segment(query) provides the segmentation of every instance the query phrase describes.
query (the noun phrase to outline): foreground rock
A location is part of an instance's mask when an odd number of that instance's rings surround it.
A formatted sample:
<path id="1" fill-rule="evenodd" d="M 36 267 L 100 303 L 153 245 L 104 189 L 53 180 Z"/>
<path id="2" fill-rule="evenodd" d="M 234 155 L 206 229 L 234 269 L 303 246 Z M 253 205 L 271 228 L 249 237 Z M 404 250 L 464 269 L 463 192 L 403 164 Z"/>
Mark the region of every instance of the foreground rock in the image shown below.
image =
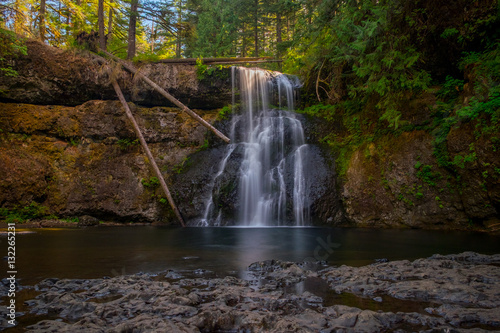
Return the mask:
<path id="1" fill-rule="evenodd" d="M 413 261 L 384 262 L 358 268 L 345 266 L 318 270 L 309 264 L 269 261 L 252 264 L 244 279 L 234 277 L 214 278 L 197 277 L 181 278 L 178 273 L 168 272 L 158 275 L 141 274 L 91 280 L 68 280 L 48 279 L 35 286 L 41 293 L 36 299 L 28 302 L 31 315 L 49 316 L 53 320 L 43 320 L 29 327 L 29 332 L 293 332 L 379 332 L 383 331 L 402 332 L 410 331 L 433 332 L 483 332 L 500 329 L 500 255 L 487 256 L 468 252 L 457 255 L 442 256 L 438 255 Z"/>

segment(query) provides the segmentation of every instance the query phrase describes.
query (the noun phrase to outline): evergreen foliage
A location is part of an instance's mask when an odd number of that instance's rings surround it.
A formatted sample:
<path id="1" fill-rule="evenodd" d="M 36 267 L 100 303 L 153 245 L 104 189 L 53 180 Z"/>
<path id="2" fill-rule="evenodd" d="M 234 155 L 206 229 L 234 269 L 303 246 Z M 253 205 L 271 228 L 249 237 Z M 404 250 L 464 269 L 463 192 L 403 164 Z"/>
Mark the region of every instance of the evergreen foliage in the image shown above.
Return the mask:
<path id="1" fill-rule="evenodd" d="M 477 121 L 477 134 L 499 132 L 499 45 L 500 35 L 499 4 L 497 0 L 475 1 L 458 0 L 454 2 L 422 0 L 412 1 L 326 0 L 318 3 L 300 19 L 296 28 L 298 32 L 285 57 L 285 70 L 298 74 L 305 79 L 306 103 L 310 105 L 303 112 L 329 120 L 336 129 L 322 140 L 332 146 L 337 155 L 338 169 L 341 176 L 345 174 L 351 153 L 367 143 L 374 142 L 388 134 L 395 135 L 416 129 L 428 130 L 435 135 L 434 154 L 439 164 L 453 171 L 456 165 L 447 152 L 446 140 L 451 128 L 463 122 Z M 432 95 L 437 99 L 433 113 L 426 122 L 415 124 L 411 116 L 411 102 Z M 472 154 L 463 158 L 456 163 L 472 160 Z"/>
<path id="2" fill-rule="evenodd" d="M 25 44 L 23 39 L 18 39 L 15 33 L 11 31 L 0 28 L 0 75 L 11 76 L 15 76 L 19 73 L 12 68 L 11 62 L 10 64 L 7 59 L 14 59 L 21 55 L 27 55 L 27 48 Z"/>
<path id="3" fill-rule="evenodd" d="M 198 16 L 196 52 L 195 56 L 209 56 L 213 57 L 222 56 L 228 56 L 234 54 L 233 45 L 233 41 L 237 39 L 238 16 L 236 16 L 238 5 L 236 2 L 227 0 L 216 0 L 214 1 L 206 0 L 201 1 L 201 10 Z"/>
<path id="4" fill-rule="evenodd" d="M 127 49 L 134 41 L 128 37 L 129 33 L 134 34 L 131 18 L 136 17 L 136 60 L 155 60 L 164 58 L 230 56 L 280 56 L 290 44 L 293 37 L 298 16 L 305 6 L 300 0 L 274 0 L 270 1 L 256 0 L 139 0 L 136 14 L 134 8 L 135 0 L 45 0 L 41 1 L 27 0 L 6 0 L 0 8 L 0 27 L 14 32 L 20 36 L 38 39 L 50 45 L 66 48 L 75 47 L 75 38 L 79 33 L 97 31 L 107 39 L 107 50 L 123 58 L 127 57 Z"/>

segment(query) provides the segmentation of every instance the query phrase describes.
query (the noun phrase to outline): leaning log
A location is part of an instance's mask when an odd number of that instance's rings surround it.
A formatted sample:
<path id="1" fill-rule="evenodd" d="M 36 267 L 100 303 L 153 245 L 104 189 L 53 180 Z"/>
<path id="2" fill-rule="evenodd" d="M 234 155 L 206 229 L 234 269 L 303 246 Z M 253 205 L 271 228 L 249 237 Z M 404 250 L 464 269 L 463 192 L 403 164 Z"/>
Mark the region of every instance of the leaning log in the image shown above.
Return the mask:
<path id="1" fill-rule="evenodd" d="M 193 111 L 167 92 L 157 84 L 141 73 L 131 64 L 119 58 L 108 52 L 101 49 L 100 51 L 117 62 L 121 65 L 126 69 L 137 76 L 142 79 L 151 86 L 158 92 L 178 107 L 211 131 L 217 136 L 223 140 L 227 143 L 230 143 L 230 139 L 223 134 Z"/>
<path id="2" fill-rule="evenodd" d="M 112 84 L 119 99 L 123 106 L 125 112 L 128 118 L 132 124 L 135 132 L 148 159 L 157 177 L 171 207 L 182 226 L 185 227 L 184 221 L 174 201 L 163 177 L 147 144 L 135 119 L 130 109 L 116 80 L 112 80 Z"/>

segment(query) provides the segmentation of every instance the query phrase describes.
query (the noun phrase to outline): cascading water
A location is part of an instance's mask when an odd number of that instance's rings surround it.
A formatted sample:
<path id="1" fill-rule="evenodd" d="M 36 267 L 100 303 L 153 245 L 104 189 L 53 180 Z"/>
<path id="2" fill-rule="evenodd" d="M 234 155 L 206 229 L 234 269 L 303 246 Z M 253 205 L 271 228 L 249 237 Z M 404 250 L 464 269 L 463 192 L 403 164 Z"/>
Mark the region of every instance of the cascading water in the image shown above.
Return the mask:
<path id="1" fill-rule="evenodd" d="M 308 147 L 305 142 L 302 124 L 294 112 L 295 89 L 299 86 L 299 82 L 283 74 L 258 69 L 238 68 L 232 68 L 233 95 L 233 113 L 231 124 L 230 136 L 233 143 L 227 146 L 225 155 L 211 184 L 211 196 L 206 200 L 204 216 L 199 225 L 221 225 L 221 210 L 213 201 L 220 191 L 217 185 L 218 178 L 224 175 L 226 166 L 236 153 L 239 157 L 239 166 L 233 186 L 237 187 L 238 203 L 238 211 L 234 216 L 236 225 L 249 226 L 275 226 L 286 225 L 303 226 L 309 223 L 309 206 L 307 194 L 307 180 L 305 176 L 304 163 Z M 239 89 L 240 103 L 237 108 L 236 94 Z M 278 107 L 272 108 L 271 103 Z"/>

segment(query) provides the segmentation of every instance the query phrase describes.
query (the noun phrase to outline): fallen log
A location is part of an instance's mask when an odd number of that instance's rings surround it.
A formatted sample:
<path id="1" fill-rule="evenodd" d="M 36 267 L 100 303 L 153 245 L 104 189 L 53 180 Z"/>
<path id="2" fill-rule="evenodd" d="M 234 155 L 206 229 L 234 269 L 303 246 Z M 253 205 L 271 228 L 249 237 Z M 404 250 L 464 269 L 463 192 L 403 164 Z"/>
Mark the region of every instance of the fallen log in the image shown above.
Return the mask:
<path id="1" fill-rule="evenodd" d="M 153 169 L 157 177 L 171 207 L 182 226 L 185 227 L 184 221 L 174 201 L 163 177 L 147 144 L 135 119 L 116 80 L 113 79 L 112 82 L 113 87 L 119 99 L 123 106 L 125 112 L 128 118 L 132 124 L 135 132 L 140 142 L 143 149 L 146 154 Z"/>
<path id="2" fill-rule="evenodd" d="M 223 134 L 193 111 L 186 106 L 159 86 L 157 84 L 141 73 L 131 64 L 123 60 L 104 50 L 99 50 L 103 53 L 117 62 L 126 69 L 132 73 L 136 75 L 154 88 L 155 90 L 193 118 L 199 122 L 204 126 L 210 130 L 217 136 L 223 140 L 227 143 L 230 143 L 230 139 Z"/>
<path id="3" fill-rule="evenodd" d="M 265 62 L 281 62 L 281 60 L 276 60 L 269 57 L 227 57 L 223 58 L 188 58 L 166 59 L 162 59 L 154 62 L 156 63 L 179 64 L 188 64 L 193 65 L 200 61 L 204 64 L 224 64 L 241 63 L 256 62 L 254 61 Z"/>
<path id="4" fill-rule="evenodd" d="M 230 62 L 232 61 L 225 62 L 221 62 L 205 63 L 208 65 L 212 64 L 215 65 L 226 65 L 245 64 L 252 64 L 271 63 L 275 63 L 282 62 L 282 60 L 256 60 L 254 61 L 246 61 Z"/>

